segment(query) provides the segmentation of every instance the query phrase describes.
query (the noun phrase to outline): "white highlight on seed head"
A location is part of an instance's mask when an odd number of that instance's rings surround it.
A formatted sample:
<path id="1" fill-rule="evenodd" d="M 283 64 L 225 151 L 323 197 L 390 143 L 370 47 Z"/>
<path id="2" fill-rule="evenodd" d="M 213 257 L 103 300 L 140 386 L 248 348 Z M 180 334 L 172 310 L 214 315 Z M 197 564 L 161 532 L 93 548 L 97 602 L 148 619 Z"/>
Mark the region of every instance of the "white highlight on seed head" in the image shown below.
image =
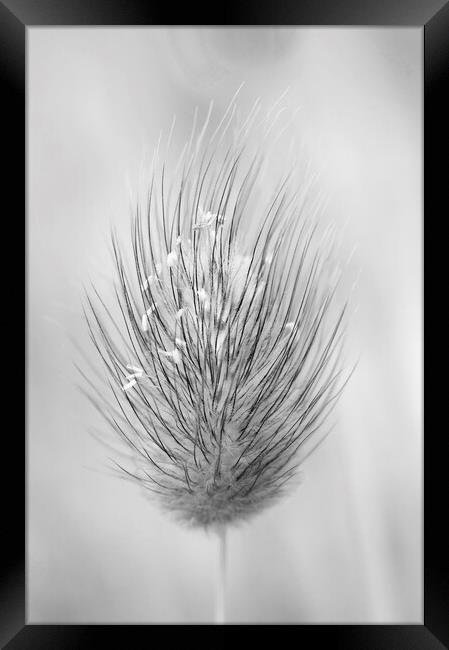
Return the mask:
<path id="1" fill-rule="evenodd" d="M 175 251 L 172 251 L 168 254 L 167 259 L 167 266 L 170 268 L 174 266 L 177 262 L 177 255 Z"/>
<path id="2" fill-rule="evenodd" d="M 197 292 L 198 298 L 199 300 L 202 304 L 205 312 L 209 312 L 210 310 L 210 303 L 207 292 L 203 289 L 205 288 L 200 288 Z"/>
<path id="3" fill-rule="evenodd" d="M 197 230 L 202 229 L 209 227 L 212 223 L 213 221 L 212 214 L 209 212 L 205 213 L 201 212 L 198 217 L 198 218 L 197 222 L 193 225 L 193 230 Z"/>
<path id="4" fill-rule="evenodd" d="M 155 263 L 155 270 L 158 276 L 161 273 L 162 269 L 162 265 L 159 263 Z"/>
<path id="5" fill-rule="evenodd" d="M 143 373 L 143 369 L 139 367 L 131 365 L 132 364 L 127 364 L 126 367 L 127 369 L 132 370 L 135 372 L 138 372 Z"/>
<path id="6" fill-rule="evenodd" d="M 148 331 L 149 324 L 148 319 L 148 317 L 152 315 L 156 310 L 157 306 L 154 302 L 152 304 L 142 316 L 142 320 L 141 325 L 142 329 L 144 332 Z"/>
<path id="7" fill-rule="evenodd" d="M 131 380 L 135 378 L 140 378 L 143 376 L 144 372 L 142 368 L 128 364 L 126 367 L 128 367 L 126 368 L 133 371 L 133 373 L 132 374 L 128 374 L 124 377 L 128 380 Z"/>
<path id="8" fill-rule="evenodd" d="M 146 314 L 149 316 L 151 316 L 154 311 L 156 311 L 157 305 L 155 303 L 151 303 L 153 304 L 147 309 Z"/>
<path id="9" fill-rule="evenodd" d="M 201 289 L 197 290 L 197 294 L 200 301 L 204 303 L 207 299 L 208 297 L 208 295 L 204 288 L 199 288 Z"/>
<path id="10" fill-rule="evenodd" d="M 176 337 L 175 340 L 175 342 L 176 346 L 184 348 L 188 347 L 185 341 L 181 339 Z"/>
<path id="11" fill-rule="evenodd" d="M 145 281 L 141 284 L 141 288 L 144 292 L 145 291 L 149 288 L 148 287 L 154 284 L 158 281 L 158 278 L 157 277 L 153 275 L 149 275 Z"/>
<path id="12" fill-rule="evenodd" d="M 216 219 L 218 225 L 223 225 L 224 221 L 224 216 L 217 213 L 213 213 L 209 211 L 205 213 L 201 211 L 197 222 L 193 226 L 193 230 L 205 229 L 211 226 Z"/>
<path id="13" fill-rule="evenodd" d="M 143 376 L 143 372 L 138 372 L 140 373 L 135 373 L 126 375 L 125 378 L 125 379 L 130 380 L 136 378 L 140 378 Z"/>
<path id="14" fill-rule="evenodd" d="M 290 332 L 292 331 L 295 325 L 295 323 L 293 322 L 289 322 L 285 324 L 285 329 Z"/>
<path id="15" fill-rule="evenodd" d="M 180 245 L 182 241 L 181 236 L 178 236 L 176 240 L 176 244 L 179 245 Z"/>
<path id="16" fill-rule="evenodd" d="M 165 356 L 171 358 L 176 364 L 180 363 L 182 358 L 181 355 L 180 351 L 178 349 L 174 348 L 172 351 L 168 351 L 160 349 L 158 349 L 159 353 L 163 356 Z"/>
<path id="17" fill-rule="evenodd" d="M 126 391 L 132 388 L 137 383 L 135 379 L 131 379 L 128 383 L 123 385 L 122 388 L 125 392 Z"/>
<path id="18" fill-rule="evenodd" d="M 175 315 L 175 318 L 179 320 L 181 318 L 185 311 L 185 308 L 182 308 L 178 310 Z"/>

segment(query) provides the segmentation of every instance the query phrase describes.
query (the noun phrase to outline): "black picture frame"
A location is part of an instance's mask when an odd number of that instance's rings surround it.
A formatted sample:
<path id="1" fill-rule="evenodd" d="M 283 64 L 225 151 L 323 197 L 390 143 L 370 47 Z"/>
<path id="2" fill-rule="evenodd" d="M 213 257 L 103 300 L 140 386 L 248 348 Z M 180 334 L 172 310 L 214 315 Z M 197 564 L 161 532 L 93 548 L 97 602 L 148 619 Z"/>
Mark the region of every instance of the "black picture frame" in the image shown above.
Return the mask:
<path id="1" fill-rule="evenodd" d="M 255 25 L 313 25 L 422 26 L 424 31 L 424 211 L 427 218 L 426 246 L 432 247 L 431 263 L 425 287 L 433 289 L 444 276 L 443 256 L 433 249 L 444 237 L 442 226 L 447 213 L 447 158 L 449 105 L 445 96 L 449 86 L 449 4 L 438 0 L 389 0 L 388 4 L 372 0 L 321 1 L 285 0 L 223 4 L 212 14 L 189 4 L 178 10 L 146 0 L 0 0 L 0 70 L 2 91 L 4 184 L 2 205 L 8 229 L 20 226 L 26 202 L 25 183 L 25 140 L 26 28 L 39 25 Z M 105 645 L 129 648 L 151 643 L 156 628 L 163 627 L 164 643 L 169 645 L 178 634 L 184 645 L 199 645 L 199 628 L 215 635 L 209 645 L 215 646 L 218 639 L 234 636 L 236 626 L 155 626 L 149 631 L 146 626 L 64 625 L 27 625 L 25 618 L 25 501 L 26 458 L 25 437 L 19 427 L 5 422 L 2 474 L 7 476 L 6 488 L 2 494 L 2 541 L 0 593 L 0 644 L 10 650 L 64 648 L 94 648 Z M 449 646 L 449 544 L 443 528 L 448 496 L 446 473 L 447 444 L 444 427 L 439 424 L 437 405 L 442 403 L 438 387 L 433 387 L 427 403 L 424 472 L 424 621 L 422 625 L 298 625 L 292 631 L 295 645 L 299 647 L 328 643 L 337 648 L 364 650 L 403 649 L 437 650 Z M 11 370 L 17 367 L 17 347 L 11 343 L 11 314 L 20 312 L 11 299 L 18 294 L 17 287 L 12 292 L 10 278 L 17 276 L 17 247 L 13 246 L 11 260 L 3 264 L 8 280 L 3 292 L 8 314 L 4 364 Z M 271 633 L 279 643 L 279 626 L 251 626 L 251 637 L 258 636 L 257 628 L 262 627 L 263 640 L 269 642 Z M 432 326 L 429 343 L 444 342 L 442 315 Z M 8 406 L 18 394 L 20 382 L 9 374 L 5 384 L 10 394 Z M 438 361 L 441 367 L 446 349 L 440 344 L 434 356 L 430 351 L 428 367 Z"/>

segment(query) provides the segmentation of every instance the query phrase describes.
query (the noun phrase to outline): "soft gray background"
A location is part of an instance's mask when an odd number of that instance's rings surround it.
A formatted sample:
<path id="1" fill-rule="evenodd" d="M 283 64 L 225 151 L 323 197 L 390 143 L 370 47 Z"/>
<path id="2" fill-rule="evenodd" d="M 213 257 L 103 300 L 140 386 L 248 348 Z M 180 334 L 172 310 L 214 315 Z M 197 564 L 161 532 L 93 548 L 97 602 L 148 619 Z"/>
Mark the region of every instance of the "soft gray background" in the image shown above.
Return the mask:
<path id="1" fill-rule="evenodd" d="M 355 274 L 362 269 L 355 295 L 358 310 L 351 320 L 350 349 L 362 358 L 338 408 L 338 429 L 303 466 L 302 484 L 287 500 L 229 535 L 228 620 L 239 622 L 422 622 L 421 240 L 422 200 L 422 29 L 28 29 L 28 568 L 28 623 L 205 622 L 212 620 L 216 554 L 215 539 L 179 527 L 146 501 L 136 487 L 103 474 L 104 450 L 85 431 L 100 421 L 76 388 L 74 338 L 87 350 L 88 343 L 80 307 L 81 286 L 90 277 L 108 279 L 110 265 L 106 238 L 111 220 L 127 231 L 129 212 L 128 183 L 133 187 L 142 159 L 155 144 L 161 128 L 168 130 L 173 113 L 177 113 L 179 142 L 186 138 L 196 105 L 203 116 L 212 97 L 219 114 L 243 80 L 242 105 L 248 106 L 259 96 L 267 107 L 288 87 L 287 104 L 301 107 L 293 127 L 322 177 L 332 219 L 344 227 L 343 252 L 359 245 L 349 269 Z"/>

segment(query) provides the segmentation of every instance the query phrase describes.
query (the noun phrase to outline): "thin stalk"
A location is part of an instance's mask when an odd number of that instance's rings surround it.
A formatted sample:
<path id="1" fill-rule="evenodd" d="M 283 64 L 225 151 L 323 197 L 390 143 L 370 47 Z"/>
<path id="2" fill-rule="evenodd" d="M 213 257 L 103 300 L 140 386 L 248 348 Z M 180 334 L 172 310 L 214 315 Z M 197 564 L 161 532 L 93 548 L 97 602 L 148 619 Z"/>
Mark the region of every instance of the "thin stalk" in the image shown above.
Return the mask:
<path id="1" fill-rule="evenodd" d="M 218 565 L 216 585 L 215 612 L 215 624 L 225 624 L 225 589 L 226 567 L 226 526 L 222 526 L 217 529 L 218 541 Z"/>

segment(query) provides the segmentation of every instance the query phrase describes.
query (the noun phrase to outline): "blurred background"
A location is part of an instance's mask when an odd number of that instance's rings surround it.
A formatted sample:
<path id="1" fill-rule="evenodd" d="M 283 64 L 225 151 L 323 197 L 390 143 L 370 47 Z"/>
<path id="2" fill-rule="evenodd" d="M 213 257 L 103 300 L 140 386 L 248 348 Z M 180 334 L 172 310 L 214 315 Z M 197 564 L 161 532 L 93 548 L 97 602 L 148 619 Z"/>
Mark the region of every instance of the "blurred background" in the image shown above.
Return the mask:
<path id="1" fill-rule="evenodd" d="M 344 257 L 357 245 L 349 269 L 353 281 L 359 274 L 349 332 L 349 355 L 360 363 L 339 404 L 337 429 L 302 466 L 301 484 L 281 503 L 229 534 L 227 617 L 230 622 L 305 623 L 422 623 L 422 155 L 422 29 L 208 28 L 28 29 L 28 263 L 27 602 L 29 623 L 114 623 L 211 622 L 217 562 L 217 543 L 212 536 L 182 528 L 145 499 L 138 488 L 104 472 L 105 451 L 87 431 L 103 423 L 77 388 L 76 347 L 91 350 L 81 310 L 82 287 L 90 279 L 110 281 L 109 224 L 127 233 L 130 213 L 129 189 L 137 181 L 142 161 L 156 144 L 162 128 L 166 134 L 176 113 L 175 141 L 181 146 L 190 133 L 195 106 L 204 118 L 211 98 L 219 116 L 243 81 L 239 102 L 243 113 L 258 97 L 268 109 L 288 87 L 284 103 L 297 112 L 291 128 L 312 166 L 320 171 L 320 183 L 328 199 L 326 215 L 340 227 Z"/>

